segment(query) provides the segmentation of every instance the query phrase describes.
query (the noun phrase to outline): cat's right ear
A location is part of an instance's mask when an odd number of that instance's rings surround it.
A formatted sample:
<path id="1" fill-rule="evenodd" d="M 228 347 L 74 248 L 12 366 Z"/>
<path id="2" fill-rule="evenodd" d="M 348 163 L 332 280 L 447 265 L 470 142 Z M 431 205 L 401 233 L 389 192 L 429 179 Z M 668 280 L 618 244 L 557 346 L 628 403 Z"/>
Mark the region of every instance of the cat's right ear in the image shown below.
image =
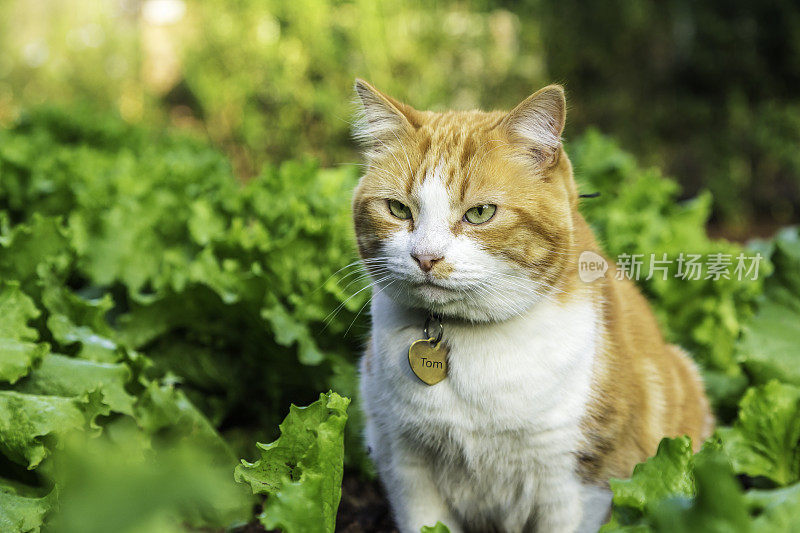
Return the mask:
<path id="1" fill-rule="evenodd" d="M 553 163 L 561 146 L 561 135 L 565 126 L 566 110 L 566 104 L 564 90 L 560 85 L 550 85 L 538 91 L 529 97 L 508 113 L 501 123 L 504 130 L 513 143 L 523 148 L 526 159 L 540 165 L 546 166 Z"/>
<path id="2" fill-rule="evenodd" d="M 353 137 L 364 146 L 367 155 L 379 153 L 390 141 L 397 141 L 405 134 L 415 129 L 419 126 L 418 112 L 410 106 L 406 105 L 383 93 L 362 79 L 356 79 L 355 83 L 356 103 L 358 110 L 353 129 Z"/>

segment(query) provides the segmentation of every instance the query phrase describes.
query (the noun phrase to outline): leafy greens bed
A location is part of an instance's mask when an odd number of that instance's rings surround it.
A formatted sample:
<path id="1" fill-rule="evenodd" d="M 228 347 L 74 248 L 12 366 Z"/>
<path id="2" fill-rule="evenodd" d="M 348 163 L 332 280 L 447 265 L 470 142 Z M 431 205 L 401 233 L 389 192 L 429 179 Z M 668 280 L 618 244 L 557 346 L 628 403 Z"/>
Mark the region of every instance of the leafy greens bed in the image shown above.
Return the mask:
<path id="1" fill-rule="evenodd" d="M 272 494 L 263 520 L 293 529 L 287 519 L 303 494 L 330 526 L 340 496 L 327 485 L 341 483 L 342 439 L 347 401 L 333 393 L 319 399 L 319 391 L 332 387 L 350 394 L 353 366 L 344 357 L 351 348 L 331 341 L 342 336 L 345 318 L 330 324 L 327 335 L 311 336 L 310 329 L 346 298 L 337 284 L 326 284 L 326 278 L 352 255 L 347 226 L 347 187 L 353 171 L 318 171 L 311 163 L 290 163 L 240 188 L 222 155 L 191 139 L 146 137 L 143 131 L 103 117 L 42 111 L 0 135 L 0 445 L 0 530 L 35 531 L 46 517 L 64 531 L 153 530 L 168 524 L 227 526 L 251 519 L 253 499 L 247 487 L 233 483 L 237 456 L 254 456 L 254 440 L 269 441 L 291 400 L 303 404 L 318 400 L 305 411 L 292 412 L 282 427 L 286 434 L 273 447 L 295 456 L 290 469 L 284 465 L 289 456 L 266 452 L 251 475 L 237 469 L 237 478 L 263 484 L 255 492 Z M 364 302 L 355 298 L 344 306 L 351 311 Z M 82 443 L 74 434 L 98 437 Z M 262 480 L 277 461 L 280 469 Z"/>
<path id="2" fill-rule="evenodd" d="M 0 131 L 0 530 L 33 532 L 45 524 L 58 531 L 170 531 L 193 527 L 230 527 L 253 519 L 254 494 L 267 495 L 258 517 L 266 527 L 294 531 L 333 531 L 341 490 L 342 462 L 368 473 L 359 443 L 359 410 L 330 389 L 356 400 L 354 363 L 368 326 L 362 311 L 369 292 L 356 265 L 348 202 L 357 174 L 356 167 L 320 169 L 311 161 L 288 161 L 242 185 L 233 176 L 225 156 L 200 141 L 175 134 L 158 134 L 89 112 L 42 109 L 25 116 L 13 129 Z M 782 528 L 800 511 L 800 352 L 800 242 L 796 230 L 787 230 L 772 242 L 756 245 L 765 258 L 759 281 L 730 279 L 686 281 L 672 277 L 641 282 L 670 338 L 689 349 L 701 365 L 722 427 L 695 457 L 686 439 L 665 440 L 656 456 L 637 468 L 631 480 L 613 482 L 615 509 L 607 531 L 689 530 L 698 524 L 756 530 Z M 601 198 L 585 201 L 584 211 L 610 254 L 645 253 L 645 272 L 650 254 L 740 253 L 739 245 L 707 239 L 704 229 L 711 203 L 708 194 L 680 204 L 676 184 L 652 169 L 641 169 L 631 157 L 598 132 L 589 132 L 569 146 L 583 192 L 601 191 Z"/>

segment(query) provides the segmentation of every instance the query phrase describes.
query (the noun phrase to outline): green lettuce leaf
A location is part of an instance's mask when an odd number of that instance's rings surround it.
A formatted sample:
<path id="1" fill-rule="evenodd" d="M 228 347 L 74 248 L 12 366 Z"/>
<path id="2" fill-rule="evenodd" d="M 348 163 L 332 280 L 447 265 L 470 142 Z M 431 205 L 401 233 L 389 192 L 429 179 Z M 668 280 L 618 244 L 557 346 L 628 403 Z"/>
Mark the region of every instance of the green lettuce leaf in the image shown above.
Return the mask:
<path id="1" fill-rule="evenodd" d="M 614 494 L 613 499 L 614 508 L 610 522 L 604 527 L 603 531 L 611 531 L 621 527 L 634 525 L 655 505 L 665 498 L 677 496 L 691 496 L 694 492 L 694 481 L 692 475 L 693 452 L 690 437 L 684 436 L 679 438 L 662 440 L 655 455 L 635 467 L 630 479 L 610 479 L 610 486 Z"/>
<path id="2" fill-rule="evenodd" d="M 160 444 L 144 437 L 143 433 L 127 417 L 108 424 L 105 432 L 97 438 L 87 438 L 86 433 L 77 433 L 65 440 L 63 448 L 55 452 L 53 469 L 59 482 L 59 508 L 49 521 L 52 530 L 62 533 L 104 533 L 112 531 L 173 532 L 229 528 L 247 521 L 252 515 L 252 496 L 246 488 L 234 482 L 231 475 L 231 462 L 221 462 L 199 439 L 164 442 Z"/>
<path id="3" fill-rule="evenodd" d="M 755 477 L 764 476 L 783 486 L 800 480 L 800 388 L 773 381 L 763 386 L 749 389 L 741 402 L 738 418 L 732 427 L 719 429 L 718 433 L 724 450 L 730 459 L 736 472 Z"/>
<path id="4" fill-rule="evenodd" d="M 112 338 L 114 334 L 106 320 L 106 314 L 113 308 L 113 301 L 108 294 L 94 300 L 87 300 L 70 291 L 57 280 L 51 272 L 44 272 L 40 269 L 45 285 L 42 295 L 42 302 L 49 313 L 47 325 L 53 337 L 62 346 L 67 347 L 77 344 L 81 345 L 77 356 L 94 361 L 115 362 L 121 358 L 117 345 Z"/>
<path id="5" fill-rule="evenodd" d="M 262 317 L 269 322 L 275 334 L 275 341 L 282 346 L 291 346 L 297 343 L 298 347 L 298 358 L 302 364 L 313 365 L 319 364 L 324 360 L 324 356 L 317 348 L 312 335 L 307 326 L 291 317 L 282 306 L 276 304 L 270 308 L 266 308 L 261 311 Z"/>
<path id="6" fill-rule="evenodd" d="M 767 279 L 765 292 L 759 303 L 758 311 L 751 321 L 745 326 L 743 337 L 738 346 L 739 359 L 756 383 L 765 383 L 773 379 L 800 386 L 800 297 L 800 231 L 796 228 L 788 228 L 778 234 L 772 245 L 772 260 L 774 267 L 772 275 Z"/>
<path id="7" fill-rule="evenodd" d="M 450 533 L 449 529 L 446 525 L 439 521 L 433 526 L 423 526 L 421 529 L 421 533 Z"/>
<path id="8" fill-rule="evenodd" d="M 653 530 L 666 533 L 725 532 L 744 532 L 750 530 L 750 519 L 739 484 L 734 476 L 729 463 L 718 453 L 699 454 L 695 462 L 694 475 L 696 494 L 694 498 L 674 497 L 664 500 L 653 508 L 652 518 Z"/>
<path id="9" fill-rule="evenodd" d="M 10 391 L 0 391 L 0 451 L 13 461 L 32 469 L 39 465 L 52 449 L 52 445 L 43 438 L 62 436 L 73 430 L 81 428 L 86 424 L 86 403 L 72 398 L 26 394 Z"/>
<path id="10" fill-rule="evenodd" d="M 38 333 L 35 329 L 28 326 L 28 322 L 38 317 L 40 313 L 32 299 L 22 292 L 18 282 L 0 282 L 0 339 L 0 381 L 6 381 L 12 384 L 28 373 L 32 367 L 48 350 L 47 345 L 33 343 L 38 337 Z"/>
<path id="11" fill-rule="evenodd" d="M 262 451 L 260 459 L 252 463 L 245 461 L 235 469 L 236 481 L 249 484 L 253 492 L 268 495 L 260 521 L 268 529 L 280 528 L 288 533 L 299 532 L 333 532 L 335 527 L 336 513 L 340 501 L 344 451 L 343 447 L 344 429 L 347 418 L 346 410 L 350 400 L 335 393 L 321 394 L 319 400 L 304 408 L 292 405 L 289 414 L 280 426 L 281 436 L 271 444 L 258 444 Z"/>
<path id="12" fill-rule="evenodd" d="M 23 342 L 12 339 L 0 338 L 0 380 L 13 384 L 28 373 L 34 364 L 42 358 L 48 351 L 48 346 L 45 344 L 38 344 L 27 342 Z"/>
<path id="13" fill-rule="evenodd" d="M 708 442 L 698 454 L 692 455 L 689 439 L 684 437 L 677 439 L 664 439 L 656 456 L 637 466 L 630 482 L 611 481 L 614 492 L 614 505 L 611 521 L 600 530 L 604 533 L 643 533 L 647 532 L 684 533 L 699 531 L 751 531 L 754 516 L 759 514 L 758 506 L 775 508 L 776 521 L 784 511 L 778 494 L 768 491 L 757 501 L 747 504 L 746 497 L 729 461 L 716 443 Z"/>
<path id="14" fill-rule="evenodd" d="M 28 325 L 30 321 L 38 317 L 40 313 L 31 299 L 21 291 L 19 283 L 15 282 L 0 281 L 0 316 L 4 317 L 0 322 L 0 338 L 10 338 L 20 340 L 32 341 L 38 338 L 38 331 Z"/>
<path id="15" fill-rule="evenodd" d="M 126 391 L 125 387 L 131 377 L 131 370 L 124 364 L 101 363 L 55 354 L 49 354 L 43 358 L 40 365 L 18 384 L 17 391 L 33 394 L 69 397 L 82 397 L 93 391 L 101 391 L 102 400 L 112 411 L 132 415 L 135 398 Z"/>
<path id="16" fill-rule="evenodd" d="M 756 516 L 753 522 L 753 531 L 759 533 L 786 532 L 800 532 L 800 482 L 788 487 L 772 490 L 750 490 L 745 495 L 745 500 L 751 514 Z"/>
<path id="17" fill-rule="evenodd" d="M 55 493 L 54 491 L 42 496 L 39 491 L 7 479 L 0 478 L 0 531 L 7 532 L 38 532 L 45 516 L 49 512 L 54 500 Z"/>
<path id="18" fill-rule="evenodd" d="M 196 446 L 206 449 L 218 464 L 223 464 L 233 467 L 236 463 L 235 455 L 208 420 L 189 400 L 183 392 L 170 383 L 148 382 L 134 408 L 134 416 L 141 428 L 151 435 L 158 434 L 162 439 L 167 438 L 171 441 L 179 442 L 190 441 Z"/>
<path id="19" fill-rule="evenodd" d="M 16 226 L 7 234 L 0 236 L 0 279 L 16 279 L 24 284 L 37 278 L 40 264 L 58 271 L 64 270 L 72 259 L 67 232 L 61 225 L 58 218 L 52 217 L 45 217 L 35 212 L 26 224 L 20 224 Z"/>
<path id="20" fill-rule="evenodd" d="M 800 310 L 776 300 L 764 299 L 755 317 L 745 326 L 743 339 L 738 346 L 741 361 L 756 383 L 765 383 L 774 379 L 800 386 L 800 345 L 797 340 L 800 336 Z"/>

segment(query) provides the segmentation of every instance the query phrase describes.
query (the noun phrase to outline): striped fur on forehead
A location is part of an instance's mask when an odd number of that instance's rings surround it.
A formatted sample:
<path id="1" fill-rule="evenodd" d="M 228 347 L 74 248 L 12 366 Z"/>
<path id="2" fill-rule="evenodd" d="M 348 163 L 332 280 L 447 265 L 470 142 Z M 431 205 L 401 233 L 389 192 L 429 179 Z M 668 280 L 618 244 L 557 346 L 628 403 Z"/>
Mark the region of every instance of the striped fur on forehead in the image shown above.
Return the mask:
<path id="1" fill-rule="evenodd" d="M 461 193 L 475 176 L 471 176 L 471 171 L 481 157 L 493 148 L 504 142 L 495 130 L 503 115 L 502 113 L 458 112 L 427 114 L 428 121 L 422 124 L 415 134 L 421 167 L 433 170 L 438 166 L 442 167 L 445 183 L 449 190 L 457 190 Z M 409 184 L 410 191 L 432 173 L 420 172 L 413 176 Z"/>

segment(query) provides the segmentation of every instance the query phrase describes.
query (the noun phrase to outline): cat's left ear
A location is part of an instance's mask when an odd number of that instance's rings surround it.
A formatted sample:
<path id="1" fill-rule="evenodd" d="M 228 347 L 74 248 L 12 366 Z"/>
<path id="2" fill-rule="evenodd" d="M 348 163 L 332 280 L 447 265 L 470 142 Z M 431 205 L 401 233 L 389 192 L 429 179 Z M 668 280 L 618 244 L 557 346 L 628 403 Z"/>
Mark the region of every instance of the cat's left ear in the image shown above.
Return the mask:
<path id="1" fill-rule="evenodd" d="M 354 138 L 362 143 L 369 152 L 380 152 L 389 143 L 399 140 L 402 135 L 419 127 L 419 112 L 412 108 L 383 93 L 362 79 L 356 79 L 354 87 L 359 107 L 359 112 L 353 130 Z"/>
<path id="2" fill-rule="evenodd" d="M 559 85 L 549 85 L 531 95 L 510 112 L 502 121 L 501 126 L 512 142 L 519 143 L 536 164 L 548 165 L 555 162 L 561 143 L 561 135 L 565 126 L 566 112 L 566 103 L 563 87 Z"/>

